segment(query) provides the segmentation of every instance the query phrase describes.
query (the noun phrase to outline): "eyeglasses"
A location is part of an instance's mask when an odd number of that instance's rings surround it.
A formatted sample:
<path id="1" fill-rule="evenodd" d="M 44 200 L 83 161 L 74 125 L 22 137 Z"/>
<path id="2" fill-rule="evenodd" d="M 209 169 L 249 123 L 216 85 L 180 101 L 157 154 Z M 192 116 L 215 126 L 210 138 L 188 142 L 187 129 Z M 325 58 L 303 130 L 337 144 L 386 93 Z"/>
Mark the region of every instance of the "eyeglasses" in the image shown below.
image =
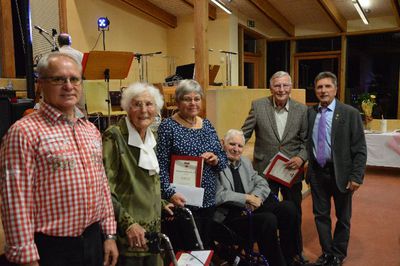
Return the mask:
<path id="1" fill-rule="evenodd" d="M 143 109 L 145 106 L 146 108 L 147 109 L 153 109 L 155 107 L 154 103 L 149 101 L 150 102 L 143 102 L 139 101 L 137 102 L 133 102 L 131 105 L 132 109 L 136 110 Z"/>
<path id="2" fill-rule="evenodd" d="M 291 84 L 274 84 L 272 87 L 276 89 L 278 89 L 282 87 L 285 89 L 287 89 L 291 87 Z"/>
<path id="3" fill-rule="evenodd" d="M 53 77 L 41 77 L 40 79 L 48 80 L 52 85 L 63 85 L 67 83 L 68 82 L 75 86 L 78 85 L 80 85 L 82 83 L 82 79 L 83 78 L 71 76 L 73 77 L 66 77 L 57 76 Z"/>
<path id="4" fill-rule="evenodd" d="M 186 103 L 190 103 L 194 101 L 196 103 L 200 102 L 201 101 L 201 97 L 193 97 L 195 98 L 188 97 L 184 97 L 183 96 L 182 101 Z"/>

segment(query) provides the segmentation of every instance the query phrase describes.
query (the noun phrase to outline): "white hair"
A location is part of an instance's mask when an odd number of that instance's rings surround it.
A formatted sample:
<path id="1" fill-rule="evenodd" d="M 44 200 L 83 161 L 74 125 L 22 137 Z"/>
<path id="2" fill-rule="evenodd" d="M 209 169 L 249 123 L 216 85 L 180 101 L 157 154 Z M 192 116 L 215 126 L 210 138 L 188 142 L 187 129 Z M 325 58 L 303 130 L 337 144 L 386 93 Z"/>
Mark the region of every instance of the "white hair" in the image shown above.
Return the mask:
<path id="1" fill-rule="evenodd" d="M 272 83 L 274 79 L 279 78 L 286 76 L 289 78 L 290 85 L 292 83 L 291 78 L 288 72 L 282 71 L 278 71 L 276 72 L 271 76 L 270 81 L 270 87 L 272 87 Z"/>
<path id="2" fill-rule="evenodd" d="M 245 139 L 243 131 L 235 129 L 229 129 L 224 136 L 224 141 L 225 143 L 229 142 L 229 140 L 236 136 L 241 136 L 243 141 L 243 143 L 245 143 Z"/>
<path id="3" fill-rule="evenodd" d="M 137 82 L 130 85 L 122 92 L 121 101 L 121 106 L 124 111 L 128 112 L 133 99 L 137 97 L 141 94 L 145 92 L 148 92 L 153 98 L 156 106 L 157 112 L 160 112 L 163 106 L 164 102 L 163 97 L 158 89 L 154 87 L 154 86 L 147 83 L 145 83 Z"/>

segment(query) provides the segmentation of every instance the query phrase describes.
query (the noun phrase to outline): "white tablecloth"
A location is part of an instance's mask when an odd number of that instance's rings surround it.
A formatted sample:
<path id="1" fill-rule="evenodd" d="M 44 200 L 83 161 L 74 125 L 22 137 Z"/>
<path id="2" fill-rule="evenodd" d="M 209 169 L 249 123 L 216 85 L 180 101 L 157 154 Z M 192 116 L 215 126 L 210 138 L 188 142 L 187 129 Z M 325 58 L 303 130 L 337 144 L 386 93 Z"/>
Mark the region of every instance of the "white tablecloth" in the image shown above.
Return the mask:
<path id="1" fill-rule="evenodd" d="M 395 167 L 400 168 L 400 155 L 396 152 L 390 147 L 388 145 L 389 142 L 393 141 L 395 134 L 399 135 L 399 133 L 383 133 L 379 134 L 365 134 L 367 146 L 367 165 L 374 166 Z"/>

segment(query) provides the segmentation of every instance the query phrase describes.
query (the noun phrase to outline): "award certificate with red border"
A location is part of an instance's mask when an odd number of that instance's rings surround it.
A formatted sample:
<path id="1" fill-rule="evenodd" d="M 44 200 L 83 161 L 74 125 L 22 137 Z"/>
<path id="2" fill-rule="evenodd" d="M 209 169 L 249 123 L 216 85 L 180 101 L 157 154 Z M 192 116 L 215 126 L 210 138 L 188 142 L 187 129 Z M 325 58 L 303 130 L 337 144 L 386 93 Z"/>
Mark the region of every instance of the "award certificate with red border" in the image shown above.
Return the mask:
<path id="1" fill-rule="evenodd" d="M 201 183 L 203 167 L 204 158 L 196 156 L 191 156 L 173 155 L 171 156 L 170 177 L 170 182 L 175 184 L 196 187 L 200 187 Z"/>
<path id="2" fill-rule="evenodd" d="M 286 168 L 286 164 L 289 160 L 289 158 L 282 153 L 279 152 L 272 158 L 270 163 L 267 167 L 264 172 L 265 178 L 270 179 L 282 184 L 290 188 L 293 184 L 296 179 L 303 171 L 303 167 L 301 167 L 297 169 L 290 169 Z"/>

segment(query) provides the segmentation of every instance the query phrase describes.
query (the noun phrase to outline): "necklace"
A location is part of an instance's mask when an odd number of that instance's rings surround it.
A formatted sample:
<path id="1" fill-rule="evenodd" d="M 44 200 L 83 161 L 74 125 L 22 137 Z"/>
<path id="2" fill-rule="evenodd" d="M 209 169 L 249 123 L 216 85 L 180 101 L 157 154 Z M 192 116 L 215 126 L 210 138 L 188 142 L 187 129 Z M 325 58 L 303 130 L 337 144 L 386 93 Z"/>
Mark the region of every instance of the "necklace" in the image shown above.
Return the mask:
<path id="1" fill-rule="evenodd" d="M 197 121 L 197 117 L 194 118 L 194 122 L 191 121 L 181 116 L 182 115 L 178 112 L 177 114 L 179 117 L 181 119 L 185 122 L 189 124 L 189 125 L 193 127 L 194 126 L 196 125 Z"/>

